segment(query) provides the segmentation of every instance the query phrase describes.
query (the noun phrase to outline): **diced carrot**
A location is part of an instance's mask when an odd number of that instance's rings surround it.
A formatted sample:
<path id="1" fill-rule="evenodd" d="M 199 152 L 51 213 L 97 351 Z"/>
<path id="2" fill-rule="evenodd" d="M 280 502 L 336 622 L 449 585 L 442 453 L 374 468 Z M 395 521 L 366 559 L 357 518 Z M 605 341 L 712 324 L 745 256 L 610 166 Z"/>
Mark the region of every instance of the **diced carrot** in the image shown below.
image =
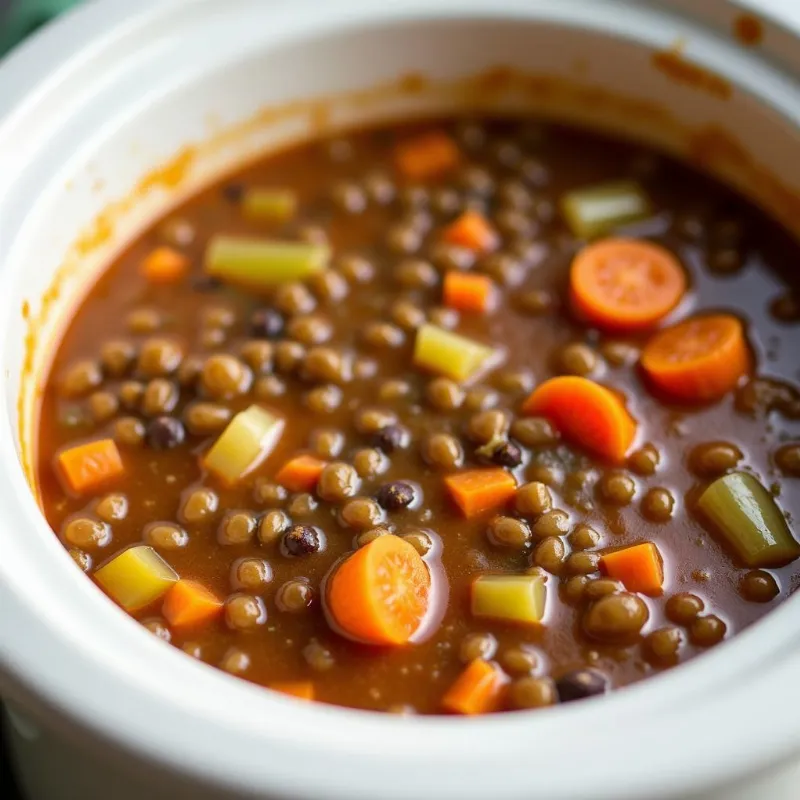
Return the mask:
<path id="1" fill-rule="evenodd" d="M 441 237 L 448 243 L 464 247 L 481 254 L 489 252 L 495 249 L 499 242 L 499 236 L 488 220 L 480 212 L 473 210 L 467 210 L 445 228 Z"/>
<path id="2" fill-rule="evenodd" d="M 607 330 L 634 331 L 654 326 L 676 307 L 686 290 L 687 281 L 685 272 L 676 258 L 661 246 L 645 241 L 622 238 L 607 238 L 588 245 L 581 249 L 573 260 L 570 275 L 570 294 L 573 307 L 578 315 L 589 322 Z"/>
<path id="3" fill-rule="evenodd" d="M 734 316 L 727 314 L 718 314 L 697 317 L 683 322 L 654 335 L 642 351 L 641 364 L 646 374 L 655 386 L 675 398 L 688 401 L 707 401 L 719 398 L 736 387 L 740 379 L 751 370 L 751 358 L 742 323 Z"/>
<path id="4" fill-rule="evenodd" d="M 190 263 L 188 258 L 183 254 L 172 248 L 165 246 L 160 246 L 151 251 L 141 264 L 142 273 L 148 282 L 162 284 L 173 283 L 182 279 L 188 271 Z"/>
<path id="5" fill-rule="evenodd" d="M 452 138 L 442 131 L 431 131 L 399 143 L 395 149 L 395 163 L 398 170 L 404 177 L 417 181 L 421 181 L 439 176 L 455 167 L 461 161 L 461 156 L 458 146 Z"/>
<path id="6" fill-rule="evenodd" d="M 629 591 L 655 595 L 661 593 L 663 582 L 663 566 L 661 557 L 657 546 L 651 542 L 647 542 L 604 554 L 601 558 L 601 566 L 608 576 L 623 583 Z"/>
<path id="7" fill-rule="evenodd" d="M 269 688 L 275 691 L 301 699 L 310 701 L 315 699 L 315 688 L 313 683 L 309 681 L 283 681 L 269 684 Z"/>
<path id="8" fill-rule="evenodd" d="M 472 470 L 451 475 L 444 478 L 445 484 L 452 498 L 465 517 L 471 518 L 484 512 L 497 509 L 505 505 L 516 491 L 516 481 L 511 474 L 500 468 L 490 468 Z"/>
<path id="9" fill-rule="evenodd" d="M 276 476 L 276 481 L 291 492 L 310 492 L 315 488 L 320 475 L 326 466 L 326 462 L 306 454 L 293 457 L 281 467 Z"/>
<path id="10" fill-rule="evenodd" d="M 90 442 L 61 451 L 56 458 L 57 468 L 71 491 L 80 494 L 94 490 L 98 488 L 124 472 L 123 464 L 115 442 L 111 439 L 104 439 Z"/>
<path id="11" fill-rule="evenodd" d="M 415 548 L 408 542 L 398 537 L 389 535 L 375 539 L 356 551 L 342 562 L 328 582 L 327 608 L 335 624 L 341 632 L 359 642 L 376 645 L 403 645 L 410 641 L 427 612 L 431 587 L 431 577 L 427 566 Z"/>
<path id="12" fill-rule="evenodd" d="M 210 591 L 199 583 L 188 580 L 178 580 L 166 594 L 162 607 L 162 613 L 171 626 L 178 628 L 191 627 L 208 621 L 221 613 L 223 609 L 223 602 Z"/>
<path id="13" fill-rule="evenodd" d="M 444 695 L 442 704 L 445 709 L 451 712 L 466 715 L 475 715 L 488 713 L 498 710 L 508 678 L 497 665 L 484 660 L 475 659 L 466 667 Z"/>
<path id="14" fill-rule="evenodd" d="M 446 273 L 443 284 L 443 296 L 444 304 L 451 308 L 467 312 L 486 312 L 491 306 L 493 295 L 494 284 L 488 276 L 460 272 L 453 270 Z"/>
<path id="15" fill-rule="evenodd" d="M 621 398 L 611 390 L 583 377 L 563 376 L 547 380 L 536 388 L 523 403 L 522 410 L 524 414 L 544 416 L 551 420 L 564 437 L 609 460 L 619 462 L 624 459 L 635 438 L 637 425 L 628 412 Z"/>

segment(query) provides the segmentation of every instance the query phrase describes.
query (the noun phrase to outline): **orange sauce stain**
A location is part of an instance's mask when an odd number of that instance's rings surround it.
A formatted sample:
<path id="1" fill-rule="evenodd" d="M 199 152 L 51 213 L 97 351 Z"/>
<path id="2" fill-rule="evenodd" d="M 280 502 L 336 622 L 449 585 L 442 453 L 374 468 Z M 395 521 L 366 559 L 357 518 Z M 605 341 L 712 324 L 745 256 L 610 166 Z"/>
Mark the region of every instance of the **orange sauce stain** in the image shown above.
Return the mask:
<path id="1" fill-rule="evenodd" d="M 729 99 L 732 93 L 732 86 L 727 80 L 710 70 L 684 57 L 681 44 L 668 50 L 658 51 L 653 54 L 652 59 L 653 66 L 665 75 L 676 82 L 692 87 L 724 100 Z"/>
<path id="2" fill-rule="evenodd" d="M 753 47 L 757 46 L 762 42 L 764 33 L 762 23 L 758 18 L 751 14 L 744 13 L 735 18 L 733 26 L 733 35 L 741 44 L 747 47 Z"/>

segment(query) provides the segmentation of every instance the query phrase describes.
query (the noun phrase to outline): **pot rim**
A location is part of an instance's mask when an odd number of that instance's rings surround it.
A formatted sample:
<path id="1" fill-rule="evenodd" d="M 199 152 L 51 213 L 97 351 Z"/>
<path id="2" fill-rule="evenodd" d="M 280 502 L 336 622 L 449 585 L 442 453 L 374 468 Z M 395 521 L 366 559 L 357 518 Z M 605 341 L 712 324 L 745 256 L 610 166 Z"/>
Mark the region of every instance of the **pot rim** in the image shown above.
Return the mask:
<path id="1" fill-rule="evenodd" d="M 188 658 L 150 636 L 112 604 L 100 601 L 90 581 L 76 579 L 62 608 L 47 607 L 26 582 L 31 573 L 22 548 L 8 535 L 0 570 L 0 686 L 35 715 L 72 732 L 75 726 L 126 754 L 225 791 L 246 794 L 270 790 L 298 797 L 375 798 L 378 785 L 384 798 L 439 795 L 525 797 L 536 789 L 546 797 L 636 798 L 674 794 L 736 778 L 773 763 L 800 748 L 800 725 L 784 712 L 800 661 L 793 634 L 800 632 L 800 598 L 793 598 L 721 647 L 669 673 L 599 699 L 529 715 L 507 714 L 473 720 L 440 717 L 402 718 L 302 702 L 271 693 Z M 164 24 L 176 6 L 157 0 L 140 0 L 134 11 L 127 0 L 109 0 L 80 7 L 46 29 L 0 63 L 0 154 L 0 165 L 14 171 L 4 138 L 22 117 L 46 105 L 65 77 L 132 32 Z M 315 6 L 316 28 L 343 18 L 378 22 L 405 15 L 422 18 L 489 15 L 498 18 L 555 13 L 556 0 L 441 0 L 435 8 L 421 0 L 398 0 L 380 5 L 361 0 L 329 0 L 324 9 Z M 0 526 L 8 530 L 46 526 L 19 467 L 0 477 Z M 16 398 L 0 394 L 0 452 L 8 463 L 19 463 L 9 418 Z M 276 20 L 297 22 L 313 0 L 275 1 Z M 585 731 L 579 771 L 554 767 L 580 740 L 575 731 Z M 12 275 L 0 273 L 0 319 L 10 316 Z M 85 639 L 58 623 L 69 615 L 83 620 L 78 632 L 92 635 Z M 606 10 L 633 12 L 633 1 L 603 0 Z M 590 11 L 590 0 L 571 0 L 573 20 Z M 94 628 L 115 634 L 113 653 L 94 635 Z M 641 13 L 660 13 L 672 3 L 650 3 Z M 8 325 L 0 325 L 0 352 L 5 352 Z M 668 775 L 669 787 L 653 785 Z M 715 742 L 711 748 L 698 745 L 706 738 Z M 386 785 L 386 771 L 393 768 L 391 785 Z M 52 567 L 62 571 L 67 555 Z M 214 0 L 196 0 L 198 8 Z"/>

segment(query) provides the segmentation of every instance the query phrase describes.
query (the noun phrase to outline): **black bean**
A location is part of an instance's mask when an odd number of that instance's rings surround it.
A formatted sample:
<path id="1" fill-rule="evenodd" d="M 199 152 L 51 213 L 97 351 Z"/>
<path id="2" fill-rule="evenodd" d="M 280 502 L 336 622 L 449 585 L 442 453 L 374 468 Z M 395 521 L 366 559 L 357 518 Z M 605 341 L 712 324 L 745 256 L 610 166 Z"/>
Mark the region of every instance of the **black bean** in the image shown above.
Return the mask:
<path id="1" fill-rule="evenodd" d="M 373 436 L 371 442 L 372 446 L 381 450 L 388 455 L 396 450 L 406 449 L 410 442 L 410 432 L 404 427 L 397 424 L 391 424 L 383 427 Z"/>
<path id="2" fill-rule="evenodd" d="M 245 188 L 243 184 L 238 182 L 233 182 L 224 185 L 222 188 L 222 193 L 227 200 L 232 203 L 237 204 L 241 201 L 245 191 Z"/>
<path id="3" fill-rule="evenodd" d="M 407 482 L 399 481 L 395 481 L 381 486 L 377 493 L 376 498 L 379 504 L 385 509 L 391 511 L 403 509 L 410 505 L 415 500 L 415 491 L 413 486 Z"/>
<path id="4" fill-rule="evenodd" d="M 149 447 L 156 450 L 162 450 L 171 449 L 180 445 L 185 439 L 185 429 L 183 423 L 175 417 L 165 416 L 159 416 L 150 421 L 147 427 L 146 434 L 146 441 Z"/>
<path id="5" fill-rule="evenodd" d="M 489 456 L 489 461 L 499 466 L 514 468 L 518 466 L 522 463 L 522 451 L 514 442 L 502 442 L 493 447 Z"/>
<path id="6" fill-rule="evenodd" d="M 305 525 L 294 525 L 284 534 L 282 544 L 284 553 L 289 556 L 295 557 L 307 555 L 317 552 L 321 546 L 321 540 L 319 530 L 313 526 Z"/>
<path id="7" fill-rule="evenodd" d="M 605 693 L 608 689 L 608 678 L 598 670 L 590 668 L 584 668 L 570 672 L 561 677 L 556 684 L 560 702 L 569 702 Z"/>
<path id="8" fill-rule="evenodd" d="M 252 315 L 250 322 L 250 331 L 252 336 L 256 338 L 276 339 L 283 334 L 285 322 L 283 316 L 277 311 L 273 309 L 264 308 L 256 310 Z"/>

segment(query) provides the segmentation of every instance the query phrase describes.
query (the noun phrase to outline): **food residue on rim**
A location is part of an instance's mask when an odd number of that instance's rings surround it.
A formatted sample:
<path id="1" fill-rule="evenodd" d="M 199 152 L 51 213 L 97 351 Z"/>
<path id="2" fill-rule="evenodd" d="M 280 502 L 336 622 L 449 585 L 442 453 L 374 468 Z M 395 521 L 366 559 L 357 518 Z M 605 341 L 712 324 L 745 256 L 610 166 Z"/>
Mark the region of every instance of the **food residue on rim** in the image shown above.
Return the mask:
<path id="1" fill-rule="evenodd" d="M 668 50 L 656 51 L 652 57 L 653 66 L 669 78 L 679 83 L 693 87 L 724 100 L 729 99 L 732 93 L 732 86 L 727 80 L 714 72 L 688 59 L 684 54 L 684 43 L 680 41 Z"/>
<path id="2" fill-rule="evenodd" d="M 733 29 L 733 34 L 737 41 L 747 47 L 753 47 L 757 46 L 762 42 L 764 33 L 763 29 L 763 25 L 759 19 L 751 14 L 745 13 L 737 16 L 734 20 Z"/>

